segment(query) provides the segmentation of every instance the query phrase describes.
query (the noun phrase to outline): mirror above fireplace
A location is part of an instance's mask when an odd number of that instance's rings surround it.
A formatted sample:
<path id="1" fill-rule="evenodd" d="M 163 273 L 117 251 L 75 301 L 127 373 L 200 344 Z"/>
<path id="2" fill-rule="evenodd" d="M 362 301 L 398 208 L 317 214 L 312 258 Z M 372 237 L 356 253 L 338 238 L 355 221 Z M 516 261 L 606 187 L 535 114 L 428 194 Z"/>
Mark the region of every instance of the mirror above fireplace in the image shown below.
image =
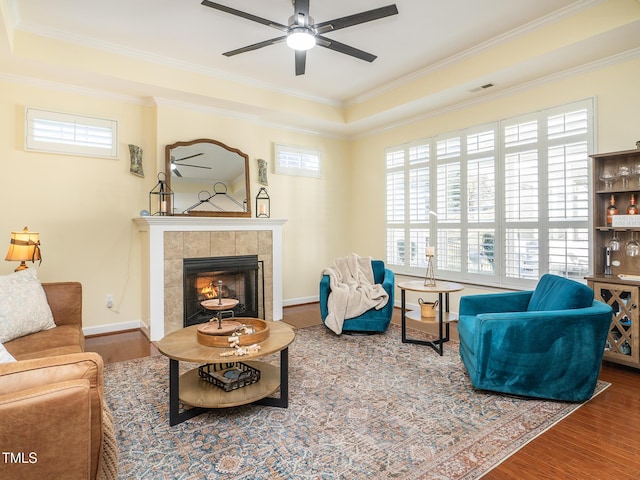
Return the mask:
<path id="1" fill-rule="evenodd" d="M 165 168 L 168 186 L 174 193 L 173 204 L 170 209 L 174 215 L 184 215 L 230 217 L 251 217 L 251 209 L 248 155 L 239 150 L 212 139 L 197 139 L 172 144 L 165 147 Z"/>

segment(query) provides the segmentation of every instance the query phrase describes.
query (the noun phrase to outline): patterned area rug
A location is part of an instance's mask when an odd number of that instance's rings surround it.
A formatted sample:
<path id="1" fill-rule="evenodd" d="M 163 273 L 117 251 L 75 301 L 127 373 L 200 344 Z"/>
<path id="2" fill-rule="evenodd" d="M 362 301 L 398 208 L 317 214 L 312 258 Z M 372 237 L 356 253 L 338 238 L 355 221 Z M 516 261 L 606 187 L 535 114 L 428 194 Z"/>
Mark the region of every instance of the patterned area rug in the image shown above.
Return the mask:
<path id="1" fill-rule="evenodd" d="M 400 343 L 400 328 L 393 324 L 385 335 L 337 337 L 321 326 L 298 330 L 295 342 L 289 347 L 290 381 L 289 409 L 249 405 L 212 411 L 173 427 L 168 424 L 168 359 L 160 356 L 107 365 L 105 369 L 105 397 L 114 414 L 120 456 L 119 477 L 123 479 L 367 479 L 477 479 L 544 431 L 577 409 L 581 405 L 518 398 L 474 391 L 459 357 L 457 343 L 447 343 L 443 358 L 428 347 Z M 278 363 L 279 355 L 267 357 L 271 363 Z M 600 381 L 596 394 L 609 385 Z M 181 363 L 185 370 L 195 366 Z"/>

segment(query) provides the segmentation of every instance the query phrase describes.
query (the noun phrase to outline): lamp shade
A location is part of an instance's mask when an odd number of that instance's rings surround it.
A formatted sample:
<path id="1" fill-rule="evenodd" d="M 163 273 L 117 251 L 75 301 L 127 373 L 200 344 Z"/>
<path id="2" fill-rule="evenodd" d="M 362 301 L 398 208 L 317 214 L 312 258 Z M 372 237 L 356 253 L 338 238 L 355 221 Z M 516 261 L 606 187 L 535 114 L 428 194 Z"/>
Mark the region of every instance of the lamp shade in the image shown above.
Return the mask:
<path id="1" fill-rule="evenodd" d="M 20 266 L 15 270 L 18 271 L 27 268 L 25 261 L 30 261 L 34 262 L 39 259 L 40 263 L 42 259 L 40 249 L 39 232 L 29 232 L 27 227 L 25 226 L 22 232 L 11 232 L 11 238 L 9 248 L 5 260 L 8 261 L 21 261 Z"/>

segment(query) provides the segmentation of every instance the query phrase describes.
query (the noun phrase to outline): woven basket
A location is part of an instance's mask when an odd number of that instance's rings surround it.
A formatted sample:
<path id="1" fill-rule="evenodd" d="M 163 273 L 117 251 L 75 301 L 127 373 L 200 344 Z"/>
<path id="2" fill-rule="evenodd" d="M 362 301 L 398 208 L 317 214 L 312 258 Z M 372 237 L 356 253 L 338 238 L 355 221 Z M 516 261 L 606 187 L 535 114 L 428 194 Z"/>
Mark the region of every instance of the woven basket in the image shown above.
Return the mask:
<path id="1" fill-rule="evenodd" d="M 436 313 L 436 302 L 426 302 L 421 298 L 419 298 L 418 302 L 421 308 L 421 317 L 426 318 L 434 318 Z"/>

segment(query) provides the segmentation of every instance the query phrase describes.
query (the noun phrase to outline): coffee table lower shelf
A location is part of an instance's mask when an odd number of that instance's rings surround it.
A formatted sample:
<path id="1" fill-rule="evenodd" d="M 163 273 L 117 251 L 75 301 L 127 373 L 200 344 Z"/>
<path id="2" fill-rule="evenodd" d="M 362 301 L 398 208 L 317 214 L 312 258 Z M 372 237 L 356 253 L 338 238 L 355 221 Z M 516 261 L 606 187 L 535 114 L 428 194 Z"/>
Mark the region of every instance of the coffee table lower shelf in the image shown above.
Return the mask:
<path id="1" fill-rule="evenodd" d="M 288 408 L 288 348 L 284 348 L 280 353 L 280 366 L 258 361 L 249 361 L 245 363 L 261 371 L 261 379 L 256 383 L 228 392 L 203 380 L 199 376 L 197 368 L 190 370 L 183 375 L 179 375 L 179 361 L 170 358 L 169 407 L 169 423 L 171 427 L 201 414 L 212 408 L 225 408 L 253 403 L 266 406 Z M 280 397 L 269 396 L 280 388 Z M 180 401 L 184 405 L 190 408 L 180 410 Z"/>
<path id="2" fill-rule="evenodd" d="M 280 373 L 278 367 L 264 362 L 253 361 L 244 363 L 260 371 L 260 380 L 256 383 L 227 392 L 216 386 L 208 383 L 199 377 L 198 368 L 193 369 L 180 376 L 179 385 L 179 400 L 184 404 L 196 407 L 209 408 L 225 408 L 248 404 L 266 397 L 275 392 L 280 387 Z"/>

